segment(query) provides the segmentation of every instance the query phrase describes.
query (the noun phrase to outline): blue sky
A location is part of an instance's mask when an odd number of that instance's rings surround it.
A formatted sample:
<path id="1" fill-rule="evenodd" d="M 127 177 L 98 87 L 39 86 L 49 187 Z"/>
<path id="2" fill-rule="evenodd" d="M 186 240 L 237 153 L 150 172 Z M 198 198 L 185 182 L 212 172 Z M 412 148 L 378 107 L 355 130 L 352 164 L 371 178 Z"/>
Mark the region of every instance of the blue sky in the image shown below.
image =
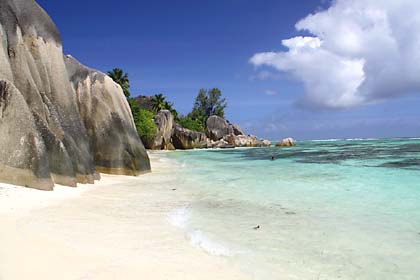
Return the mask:
<path id="1" fill-rule="evenodd" d="M 290 136 L 300 139 L 353 138 L 368 138 L 406 136 L 420 136 L 420 97 L 416 88 L 410 87 L 397 93 L 395 98 L 368 99 L 351 103 L 340 103 L 341 108 L 330 108 L 329 103 L 322 99 L 316 100 L 320 107 L 298 105 L 303 99 L 314 103 L 314 97 L 304 82 L 312 81 L 307 75 L 308 65 L 296 65 L 296 61 L 285 60 L 284 55 L 289 49 L 282 44 L 282 40 L 309 34 L 306 30 L 296 31 L 295 24 L 312 13 L 319 13 L 331 7 L 330 1 L 298 0 L 291 1 L 261 0 L 146 1 L 124 1 L 96 0 L 84 1 L 80 0 L 66 1 L 38 0 L 39 4 L 49 13 L 61 32 L 65 53 L 70 54 L 88 66 L 104 71 L 117 67 L 125 69 L 130 75 L 132 95 L 150 95 L 162 92 L 175 104 L 175 108 L 182 113 L 188 113 L 199 89 L 217 87 L 221 89 L 229 104 L 226 114 L 229 120 L 240 124 L 247 132 L 274 140 Z M 279 66 L 264 58 L 251 63 L 250 59 L 258 53 L 276 52 L 283 60 Z M 313 31 L 317 23 L 310 22 Z"/>

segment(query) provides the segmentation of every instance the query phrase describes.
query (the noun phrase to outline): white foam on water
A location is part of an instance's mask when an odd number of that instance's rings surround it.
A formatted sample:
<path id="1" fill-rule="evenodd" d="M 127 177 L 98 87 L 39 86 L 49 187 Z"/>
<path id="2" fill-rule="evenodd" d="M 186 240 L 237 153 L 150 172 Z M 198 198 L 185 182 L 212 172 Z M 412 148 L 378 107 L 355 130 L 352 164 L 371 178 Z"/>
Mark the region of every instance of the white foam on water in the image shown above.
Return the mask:
<path id="1" fill-rule="evenodd" d="M 344 139 L 347 141 L 375 141 L 379 139 L 376 138 L 352 138 L 348 139 Z"/>
<path id="2" fill-rule="evenodd" d="M 211 255 L 218 256 L 232 256 L 233 254 L 229 248 L 209 238 L 200 230 L 188 229 L 188 222 L 190 219 L 191 215 L 190 211 L 187 207 L 183 207 L 175 210 L 168 214 L 168 220 L 170 224 L 178 228 L 185 230 L 187 238 L 193 246 L 199 248 L 203 250 L 207 253 Z"/>
<path id="3" fill-rule="evenodd" d="M 209 254 L 216 256 L 231 256 L 233 255 L 230 249 L 225 246 L 210 239 L 201 231 L 199 230 L 195 230 L 188 233 L 188 236 L 192 245 L 194 246 L 202 249 Z"/>
<path id="4" fill-rule="evenodd" d="M 321 140 L 323 139 L 318 139 L 316 140 L 309 140 L 309 142 L 334 142 L 341 141 L 344 139 L 327 139 Z"/>

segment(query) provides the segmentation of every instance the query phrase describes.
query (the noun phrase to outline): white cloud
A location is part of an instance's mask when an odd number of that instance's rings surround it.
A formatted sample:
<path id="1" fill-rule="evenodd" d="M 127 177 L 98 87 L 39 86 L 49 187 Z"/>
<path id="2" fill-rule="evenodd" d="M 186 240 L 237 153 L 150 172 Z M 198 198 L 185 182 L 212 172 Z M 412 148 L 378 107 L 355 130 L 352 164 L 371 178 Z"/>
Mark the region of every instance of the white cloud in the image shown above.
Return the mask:
<path id="1" fill-rule="evenodd" d="M 264 93 L 269 96 L 274 96 L 278 95 L 278 92 L 274 90 L 266 90 Z"/>
<path id="2" fill-rule="evenodd" d="M 301 36 L 282 41 L 283 46 L 289 49 L 285 52 L 274 52 L 258 53 L 251 58 L 250 62 L 257 66 L 269 66 L 283 72 L 288 72 L 304 84 L 305 94 L 300 103 L 313 108 L 342 109 L 378 102 L 412 92 L 420 91 L 420 0 L 336 0 L 329 9 L 312 14 L 300 21 L 296 25 L 297 30 L 309 32 L 310 36 L 302 37 Z"/>
<path id="3" fill-rule="evenodd" d="M 256 75 L 252 75 L 250 78 L 251 81 L 258 80 L 263 80 L 261 81 L 270 80 L 279 80 L 282 78 L 282 74 L 278 72 L 272 71 L 263 70 L 258 72 L 257 71 Z"/>

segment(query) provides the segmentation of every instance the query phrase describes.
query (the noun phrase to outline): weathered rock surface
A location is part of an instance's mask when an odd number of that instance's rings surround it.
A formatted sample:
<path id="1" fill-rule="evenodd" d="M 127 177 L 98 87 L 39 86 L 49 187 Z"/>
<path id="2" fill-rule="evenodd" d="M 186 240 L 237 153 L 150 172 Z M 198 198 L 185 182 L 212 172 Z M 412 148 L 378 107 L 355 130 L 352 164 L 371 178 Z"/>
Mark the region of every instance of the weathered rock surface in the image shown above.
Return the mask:
<path id="1" fill-rule="evenodd" d="M 82 84 L 77 95 L 69 79 L 62 52 L 61 39 L 58 31 L 49 16 L 32 0 L 0 0 L 0 100 L 0 181 L 51 191 L 54 182 L 75 187 L 77 183 L 91 183 L 99 177 L 94 166 L 106 167 L 108 171 L 114 173 L 114 168 L 127 170 L 131 170 L 133 174 L 151 169 L 148 159 L 140 140 L 132 134 L 135 130 L 132 118 L 121 90 L 115 83 L 105 78 L 103 83 L 99 78 L 93 79 L 88 69 L 78 72 L 76 80 Z M 91 114 L 86 111 L 90 108 L 106 109 L 104 113 Z M 82 81 L 84 76 L 93 81 Z M 87 102 L 86 106 L 80 106 L 82 102 Z M 99 136 L 110 140 L 99 140 Z M 101 119 L 104 115 L 111 118 Z M 115 96 L 110 96 L 116 93 L 122 93 Z M 117 127 L 118 131 L 110 132 Z M 109 101 L 114 102 L 105 106 Z M 133 149 L 138 152 L 132 153 Z"/>
<path id="2" fill-rule="evenodd" d="M 213 147 L 217 147 L 225 144 L 217 142 L 222 141 L 229 143 L 225 145 L 231 146 L 242 147 L 256 147 L 269 146 L 272 144 L 267 140 L 262 140 L 255 136 L 251 135 L 246 135 L 241 128 L 237 125 L 230 124 L 228 121 L 218 116 L 211 116 L 207 122 L 207 137 L 214 142 L 209 146 Z"/>
<path id="3" fill-rule="evenodd" d="M 0 140 L 0 181 L 5 183 L 26 185 L 45 190 L 49 190 L 53 188 L 53 184 L 50 178 L 50 169 L 44 164 L 48 162 L 48 155 L 47 150 L 35 125 L 35 121 L 28 106 L 20 92 L 10 82 L 0 81 L 0 129 L 1 133 Z"/>
<path id="4" fill-rule="evenodd" d="M 239 125 L 238 125 L 232 124 L 234 125 L 231 125 L 233 129 L 234 135 L 238 136 L 242 135 L 246 135 L 245 134 Z"/>
<path id="5" fill-rule="evenodd" d="M 212 116 L 208 118 L 207 123 L 207 137 L 214 141 L 216 141 L 220 140 L 224 137 L 231 134 L 234 134 L 234 130 L 232 126 L 224 119 L 218 116 Z"/>
<path id="6" fill-rule="evenodd" d="M 270 146 L 271 144 L 271 142 L 267 140 L 260 139 L 256 136 L 252 135 L 247 136 L 245 135 L 234 136 L 234 145 L 238 147 L 261 147 Z"/>
<path id="7" fill-rule="evenodd" d="M 171 139 L 173 131 L 174 125 L 174 118 L 169 110 L 160 110 L 156 115 L 154 119 L 157 128 L 156 135 L 149 141 L 145 141 L 146 148 L 154 150 L 171 150 L 173 146 L 172 147 Z"/>
<path id="8" fill-rule="evenodd" d="M 79 111 L 87 131 L 94 158 L 95 165 L 97 170 L 104 173 L 127 175 L 138 175 L 145 171 L 150 170 L 150 166 L 147 153 L 138 136 L 130 108 L 121 88 L 109 77 L 103 73 L 84 66 L 70 56 L 65 56 L 65 62 L 69 77 L 77 97 Z M 171 130 L 168 137 L 167 132 L 164 136 L 170 139 Z"/>
<path id="9" fill-rule="evenodd" d="M 262 140 L 262 145 L 263 147 L 267 147 L 271 146 L 271 141 L 267 140 Z"/>
<path id="10" fill-rule="evenodd" d="M 292 138 L 286 138 L 281 141 L 281 142 L 276 144 L 277 147 L 288 147 L 295 146 L 296 144 L 294 139 Z"/>
<path id="11" fill-rule="evenodd" d="M 175 125 L 172 136 L 172 143 L 175 148 L 184 150 L 189 149 L 196 149 L 207 148 L 208 138 L 207 138 L 205 133 L 197 132 L 186 129 L 181 127 L 177 125 Z"/>
<path id="12" fill-rule="evenodd" d="M 224 148 L 247 147 L 266 147 L 271 145 L 271 142 L 267 140 L 260 139 L 257 137 L 253 135 L 245 136 L 247 135 L 239 135 L 237 136 L 233 134 L 230 134 L 217 141 L 209 140 L 208 147 L 209 148 Z"/>

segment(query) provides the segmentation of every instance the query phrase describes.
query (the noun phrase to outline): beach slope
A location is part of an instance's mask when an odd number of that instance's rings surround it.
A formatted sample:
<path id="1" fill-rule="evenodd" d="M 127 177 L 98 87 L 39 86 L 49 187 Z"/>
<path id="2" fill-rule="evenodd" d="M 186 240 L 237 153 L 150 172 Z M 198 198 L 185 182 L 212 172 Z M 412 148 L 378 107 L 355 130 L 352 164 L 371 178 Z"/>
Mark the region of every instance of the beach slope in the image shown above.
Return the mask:
<path id="1" fill-rule="evenodd" d="M 87 185 L 76 189 L 57 186 L 55 192 L 44 192 L 7 185 L 0 185 L 0 269 L 0 280 L 15 279 L 72 279 L 217 279 L 248 279 L 238 270 L 229 264 L 229 258 L 212 256 L 191 245 L 181 230 L 171 225 L 168 220 L 168 213 L 174 210 L 188 205 L 188 194 L 179 190 L 173 191 L 172 163 L 159 160 L 159 154 L 151 154 L 154 173 L 139 177 L 130 177 L 107 175 L 102 175 L 103 180 L 95 185 Z"/>

